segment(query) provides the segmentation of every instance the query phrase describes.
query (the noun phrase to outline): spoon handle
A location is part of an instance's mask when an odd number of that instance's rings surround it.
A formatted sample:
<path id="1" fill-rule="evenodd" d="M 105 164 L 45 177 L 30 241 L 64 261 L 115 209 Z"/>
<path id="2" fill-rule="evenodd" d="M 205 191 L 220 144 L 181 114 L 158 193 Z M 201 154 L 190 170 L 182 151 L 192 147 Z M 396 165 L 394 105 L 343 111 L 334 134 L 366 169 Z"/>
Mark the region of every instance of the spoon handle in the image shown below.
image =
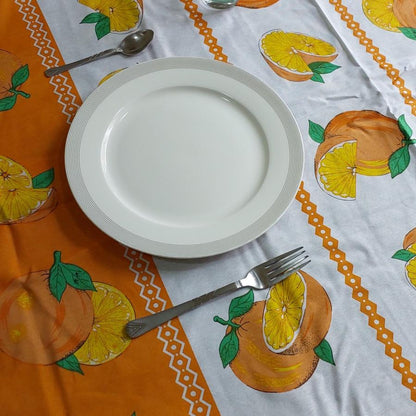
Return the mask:
<path id="1" fill-rule="evenodd" d="M 89 57 L 84 58 L 80 60 L 60 66 L 47 69 L 44 73 L 48 78 L 53 76 L 69 70 L 76 67 L 92 62 L 96 60 L 116 54 L 122 52 L 117 47 L 113 49 L 109 49 L 96 54 Z"/>

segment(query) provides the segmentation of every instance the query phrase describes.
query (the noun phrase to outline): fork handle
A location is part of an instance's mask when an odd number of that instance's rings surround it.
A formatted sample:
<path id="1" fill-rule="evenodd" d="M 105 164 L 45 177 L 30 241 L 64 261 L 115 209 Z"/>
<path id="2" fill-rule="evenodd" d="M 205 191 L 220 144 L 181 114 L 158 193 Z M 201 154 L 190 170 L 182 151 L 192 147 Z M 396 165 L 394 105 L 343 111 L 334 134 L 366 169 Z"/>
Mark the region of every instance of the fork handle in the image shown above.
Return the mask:
<path id="1" fill-rule="evenodd" d="M 241 287 L 240 282 L 234 282 L 225 286 L 198 297 L 163 311 L 141 318 L 133 320 L 127 323 L 126 330 L 127 335 L 131 338 L 136 338 L 168 321 L 205 303 L 213 299 L 226 294 L 232 292 Z"/>

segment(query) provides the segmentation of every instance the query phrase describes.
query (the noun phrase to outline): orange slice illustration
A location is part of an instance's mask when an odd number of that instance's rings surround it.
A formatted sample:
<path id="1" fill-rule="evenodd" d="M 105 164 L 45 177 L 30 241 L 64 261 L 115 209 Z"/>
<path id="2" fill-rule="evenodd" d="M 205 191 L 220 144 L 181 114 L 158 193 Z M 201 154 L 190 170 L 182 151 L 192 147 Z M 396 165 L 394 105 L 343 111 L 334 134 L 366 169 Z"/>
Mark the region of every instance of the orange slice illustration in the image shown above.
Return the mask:
<path id="1" fill-rule="evenodd" d="M 94 312 L 94 319 L 91 333 L 85 342 L 79 350 L 74 353 L 81 364 L 94 365 L 102 364 L 117 357 L 127 348 L 131 341 L 124 332 L 124 327 L 128 321 L 134 319 L 135 315 L 133 308 L 130 302 L 124 294 L 114 287 L 104 283 L 98 282 L 94 282 L 96 292 L 92 293 L 92 301 Z"/>
<path id="2" fill-rule="evenodd" d="M 275 73 L 284 78 L 291 81 L 305 81 L 311 79 L 314 73 L 309 65 L 316 62 L 331 62 L 337 57 L 336 48 L 328 42 L 300 33 L 291 33 L 280 30 L 273 30 L 264 34 L 260 40 L 259 45 L 262 56 Z"/>
<path id="3" fill-rule="evenodd" d="M 375 25 L 384 30 L 395 32 L 400 32 L 400 28 L 405 27 L 412 28 L 416 28 L 416 5 L 414 0 L 362 0 L 362 7 L 367 18 Z"/>
<path id="4" fill-rule="evenodd" d="M 397 28 L 401 26 L 401 25 L 395 14 L 393 10 L 393 0 L 362 0 L 362 6 L 364 13 L 369 20 L 375 25 L 382 29 L 394 32 L 398 32 L 401 31 Z"/>
<path id="5" fill-rule="evenodd" d="M 324 191 L 336 197 L 347 200 L 356 198 L 356 175 L 378 176 L 390 173 L 389 158 L 394 152 L 404 146 L 403 141 L 404 137 L 395 119 L 385 116 L 375 111 L 364 110 L 362 111 L 350 111 L 339 114 L 330 121 L 324 132 L 324 141 L 319 145 L 315 157 L 315 174 L 319 184 Z"/>
<path id="6" fill-rule="evenodd" d="M 43 187 L 38 188 L 34 187 L 31 175 L 25 168 L 16 162 L 4 156 L 0 156 L 0 224 L 10 224 L 37 220 L 42 218 L 49 214 L 56 206 L 57 202 L 56 193 L 53 188 Z"/>
<path id="7" fill-rule="evenodd" d="M 294 273 L 283 281 L 273 286 L 269 291 L 265 306 L 265 310 L 263 322 L 263 330 L 266 343 L 273 352 L 282 352 L 291 346 L 295 340 L 299 332 L 302 323 L 306 302 L 306 287 L 301 273 Z"/>
<path id="8" fill-rule="evenodd" d="M 233 321 L 241 327 L 237 331 L 239 342 L 239 350 L 236 356 L 230 364 L 230 367 L 234 373 L 243 383 L 252 388 L 260 391 L 269 392 L 284 392 L 289 391 L 298 387 L 305 383 L 312 375 L 319 361 L 319 360 L 313 349 L 303 354 L 289 355 L 274 353 L 269 349 L 264 341 L 263 328 L 263 317 L 265 301 L 254 302 L 254 304 L 249 312 Z"/>
<path id="9" fill-rule="evenodd" d="M 266 392 L 285 392 L 297 388 L 308 380 L 314 372 L 319 360 L 316 349 L 324 340 L 330 326 L 332 314 L 332 307 L 328 296 L 321 284 L 305 272 L 301 271 L 292 275 L 282 282 L 277 284 L 271 288 L 266 300 L 255 302 L 248 312 L 232 320 L 232 324 L 237 326 L 236 332 L 238 339 L 238 352 L 229 364 L 231 369 L 239 379 L 251 388 Z M 227 334 L 232 330 L 228 326 Z"/>

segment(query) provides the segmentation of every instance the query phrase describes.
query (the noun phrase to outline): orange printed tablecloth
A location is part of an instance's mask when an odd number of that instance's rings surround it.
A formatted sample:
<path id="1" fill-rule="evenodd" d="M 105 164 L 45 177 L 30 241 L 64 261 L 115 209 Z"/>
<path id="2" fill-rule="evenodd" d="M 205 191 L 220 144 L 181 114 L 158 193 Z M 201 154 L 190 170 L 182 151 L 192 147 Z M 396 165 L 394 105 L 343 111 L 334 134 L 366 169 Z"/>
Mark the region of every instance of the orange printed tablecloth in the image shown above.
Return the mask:
<path id="1" fill-rule="evenodd" d="M 416 17 L 414 0 L 268 0 L 240 0 L 231 10 L 212 10 L 195 0 L 148 1 L 126 0 L 11 0 L 0 5 L 0 321 L 1 415 L 276 415 L 413 415 L 416 411 L 416 345 L 414 312 L 416 296 L 415 151 L 416 82 L 415 73 Z M 78 109 L 91 92 L 120 69 L 169 56 L 194 56 L 223 61 L 242 68 L 264 81 L 286 101 L 300 126 L 305 150 L 305 169 L 296 198 L 278 223 L 256 240 L 226 254 L 198 260 L 173 260 L 157 258 L 119 244 L 95 227 L 76 204 L 66 179 L 64 157 L 66 134 Z M 128 320 L 164 309 L 242 277 L 254 265 L 298 245 L 304 245 L 313 261 L 303 270 L 266 291 L 247 290 L 216 300 L 133 341 L 122 330 Z M 112 47 L 138 27 L 153 29 L 156 35 L 148 48 L 135 57 L 114 56 L 51 78 L 45 78 L 43 70 Z"/>

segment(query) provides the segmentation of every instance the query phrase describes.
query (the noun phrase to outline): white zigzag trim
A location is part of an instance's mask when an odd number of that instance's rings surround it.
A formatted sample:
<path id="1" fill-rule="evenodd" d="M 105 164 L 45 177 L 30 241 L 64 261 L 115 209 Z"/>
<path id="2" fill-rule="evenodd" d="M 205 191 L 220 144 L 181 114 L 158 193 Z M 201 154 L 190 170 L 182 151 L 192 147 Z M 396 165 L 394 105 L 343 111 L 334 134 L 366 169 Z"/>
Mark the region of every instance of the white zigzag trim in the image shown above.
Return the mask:
<path id="1" fill-rule="evenodd" d="M 42 64 L 47 68 L 58 65 L 60 60 L 55 56 L 55 50 L 51 45 L 51 41 L 47 31 L 43 28 L 43 24 L 40 20 L 40 15 L 36 10 L 37 5 L 32 4 L 32 0 L 14 0 L 19 7 L 19 11 L 23 16 L 23 21 L 27 23 L 27 28 L 30 33 L 30 37 L 34 40 L 34 45 L 38 50 L 38 54 L 42 59 Z M 71 92 L 71 87 L 68 83 L 68 77 L 61 74 L 50 78 L 50 82 L 54 87 L 54 91 L 58 96 L 58 101 L 63 107 L 63 112 L 67 117 L 67 123 L 70 124 L 79 106 L 75 101 L 77 96 Z"/>
<path id="2" fill-rule="evenodd" d="M 197 383 L 198 374 L 190 369 L 191 358 L 184 353 L 184 342 L 178 339 L 179 330 L 170 322 L 159 327 L 157 338 L 164 343 L 163 352 L 171 357 L 169 367 L 176 372 L 176 383 L 183 388 L 182 399 L 186 401 L 190 406 L 189 415 L 194 416 L 209 416 L 212 406 L 203 399 L 204 391 Z M 146 311 L 153 313 L 164 310 L 167 302 L 160 295 L 160 287 L 155 284 L 155 280 L 156 276 L 149 270 L 149 263 L 144 254 L 126 247 L 124 257 L 130 261 L 129 269 L 136 275 L 134 281 L 140 288 L 140 296 L 146 300 Z"/>

